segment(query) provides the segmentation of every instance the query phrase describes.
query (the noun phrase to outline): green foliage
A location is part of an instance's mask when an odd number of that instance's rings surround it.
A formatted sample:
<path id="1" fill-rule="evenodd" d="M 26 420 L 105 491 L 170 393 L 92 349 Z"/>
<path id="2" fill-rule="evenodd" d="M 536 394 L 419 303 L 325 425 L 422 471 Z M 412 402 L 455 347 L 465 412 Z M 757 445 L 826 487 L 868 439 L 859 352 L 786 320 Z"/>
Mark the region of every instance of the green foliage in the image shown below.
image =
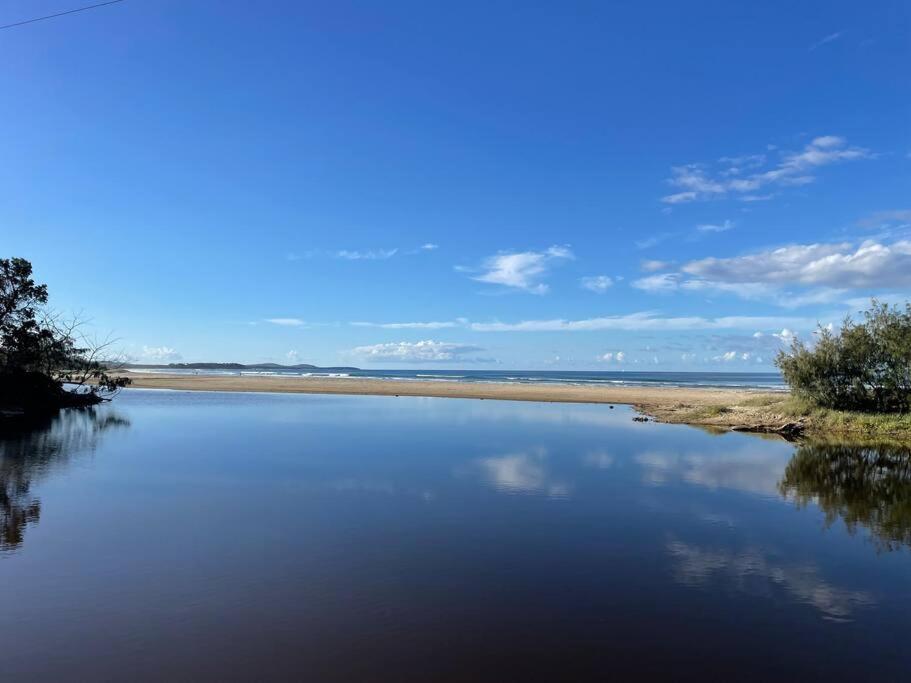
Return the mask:
<path id="1" fill-rule="evenodd" d="M 0 259 L 0 380 L 2 384 L 0 396 L 6 404 L 15 404 L 16 393 L 29 395 L 28 405 L 36 405 L 41 395 L 46 396 L 48 404 L 73 405 L 75 396 L 84 396 L 83 404 L 100 398 L 102 393 L 113 393 L 130 383 L 128 379 L 110 375 L 103 354 L 109 343 L 95 344 L 78 334 L 79 321 L 66 322 L 45 310 L 48 299 L 47 286 L 33 281 L 31 264 L 23 258 Z M 64 382 L 89 388 L 80 395 L 62 391 Z"/>
<path id="2" fill-rule="evenodd" d="M 798 340 L 794 341 L 789 352 L 780 351 L 775 361 L 795 396 L 819 406 L 841 410 L 872 411 L 887 413 L 905 413 L 911 409 L 911 302 L 903 310 L 874 301 L 860 324 L 846 318 L 839 333 L 820 327 L 817 331 L 816 344 L 811 347 Z"/>

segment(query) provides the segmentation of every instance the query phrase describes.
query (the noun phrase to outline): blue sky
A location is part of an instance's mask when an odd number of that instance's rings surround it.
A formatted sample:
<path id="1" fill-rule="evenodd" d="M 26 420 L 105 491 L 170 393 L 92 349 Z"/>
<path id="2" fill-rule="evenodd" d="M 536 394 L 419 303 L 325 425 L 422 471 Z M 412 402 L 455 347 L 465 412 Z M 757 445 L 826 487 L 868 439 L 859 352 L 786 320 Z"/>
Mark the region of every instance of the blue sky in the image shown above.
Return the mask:
<path id="1" fill-rule="evenodd" d="M 903 301 L 911 289 L 911 11 L 908 2 L 478 3 L 346 3 L 127 0 L 114 5 L 0 32 L 0 121 L 5 138 L 0 176 L 0 252 L 30 258 L 58 310 L 83 311 L 99 334 L 113 333 L 131 359 L 306 362 L 374 367 L 476 367 L 580 369 L 766 370 L 777 347 L 794 333 L 809 338 L 816 323 L 836 323 L 872 295 Z M 0 10 L 0 24 L 77 7 L 62 0 L 8 0 Z"/>

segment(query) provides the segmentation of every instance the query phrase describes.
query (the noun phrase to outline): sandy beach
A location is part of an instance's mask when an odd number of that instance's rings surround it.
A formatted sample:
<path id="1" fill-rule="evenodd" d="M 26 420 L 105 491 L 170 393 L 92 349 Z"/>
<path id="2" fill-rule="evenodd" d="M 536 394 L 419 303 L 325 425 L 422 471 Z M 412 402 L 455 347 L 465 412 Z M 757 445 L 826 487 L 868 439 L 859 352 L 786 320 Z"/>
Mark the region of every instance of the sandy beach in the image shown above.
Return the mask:
<path id="1" fill-rule="evenodd" d="M 435 397 L 451 398 L 611 404 L 630 404 L 644 412 L 673 421 L 672 416 L 678 411 L 710 406 L 732 406 L 765 394 L 761 392 L 738 389 L 621 386 L 583 386 L 567 384 L 535 384 L 471 382 L 415 381 L 345 378 L 258 376 L 194 376 L 171 374 L 126 373 L 132 380 L 132 387 L 200 391 L 256 392 Z"/>

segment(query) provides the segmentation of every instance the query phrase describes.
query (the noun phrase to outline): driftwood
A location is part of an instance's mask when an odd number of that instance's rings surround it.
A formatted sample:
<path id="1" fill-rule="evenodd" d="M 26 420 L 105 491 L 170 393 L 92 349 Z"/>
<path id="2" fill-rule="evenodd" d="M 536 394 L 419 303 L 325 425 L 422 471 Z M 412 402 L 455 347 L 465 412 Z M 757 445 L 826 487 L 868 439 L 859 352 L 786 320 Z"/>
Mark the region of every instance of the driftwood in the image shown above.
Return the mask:
<path id="1" fill-rule="evenodd" d="M 743 432 L 764 433 L 779 434 L 785 436 L 799 436 L 805 431 L 805 424 L 801 421 L 788 422 L 780 425 L 759 424 L 755 425 L 738 425 L 731 427 L 731 431 Z"/>

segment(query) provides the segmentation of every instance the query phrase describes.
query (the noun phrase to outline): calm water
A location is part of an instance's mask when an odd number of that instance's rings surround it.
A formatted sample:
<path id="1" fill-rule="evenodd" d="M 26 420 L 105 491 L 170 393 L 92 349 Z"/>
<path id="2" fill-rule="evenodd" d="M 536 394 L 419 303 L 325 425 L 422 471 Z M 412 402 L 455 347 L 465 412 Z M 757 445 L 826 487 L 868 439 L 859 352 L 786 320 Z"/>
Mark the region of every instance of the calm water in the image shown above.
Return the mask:
<path id="1" fill-rule="evenodd" d="M 585 385 L 725 387 L 734 387 L 785 391 L 786 386 L 781 375 L 776 372 L 672 372 L 650 371 L 563 371 L 443 370 L 409 369 L 387 370 L 360 370 L 345 372 L 328 372 L 284 369 L 208 370 L 148 368 L 131 367 L 130 371 L 136 373 L 144 372 L 201 375 L 309 377 L 362 378 L 391 379 L 417 381 L 488 382 L 505 383 L 552 383 Z"/>
<path id="2" fill-rule="evenodd" d="M 375 681 L 602 680 L 635 678 L 844 679 L 906 680 L 911 666 L 911 456 L 906 452 L 803 447 L 741 434 L 711 435 L 690 427 L 634 423 L 626 408 L 442 399 L 130 391 L 96 412 L 66 412 L 42 430 L 0 440 L 0 678 L 7 680 L 275 679 Z"/>

